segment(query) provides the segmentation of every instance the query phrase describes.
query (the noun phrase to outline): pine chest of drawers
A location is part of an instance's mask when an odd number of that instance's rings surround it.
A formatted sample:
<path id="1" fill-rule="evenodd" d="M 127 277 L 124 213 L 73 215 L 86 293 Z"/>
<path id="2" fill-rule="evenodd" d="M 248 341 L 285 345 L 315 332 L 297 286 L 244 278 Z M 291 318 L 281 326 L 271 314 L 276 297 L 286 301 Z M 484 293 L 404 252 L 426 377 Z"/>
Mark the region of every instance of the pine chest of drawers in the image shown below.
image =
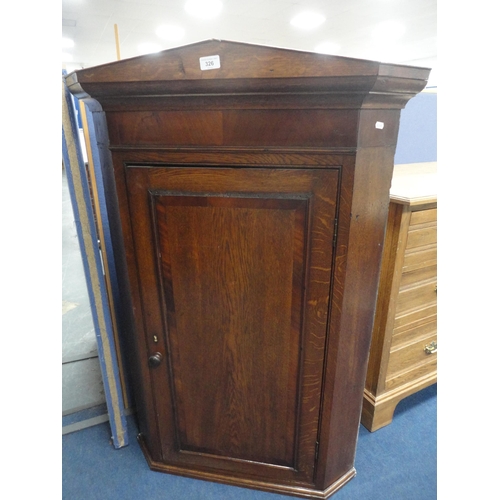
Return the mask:
<path id="1" fill-rule="evenodd" d="M 437 378 L 437 201 L 435 186 L 436 163 L 396 165 L 391 190 L 391 195 L 371 348 L 363 401 L 362 424 L 371 432 L 391 423 L 396 405 L 404 398 L 436 382 Z"/>

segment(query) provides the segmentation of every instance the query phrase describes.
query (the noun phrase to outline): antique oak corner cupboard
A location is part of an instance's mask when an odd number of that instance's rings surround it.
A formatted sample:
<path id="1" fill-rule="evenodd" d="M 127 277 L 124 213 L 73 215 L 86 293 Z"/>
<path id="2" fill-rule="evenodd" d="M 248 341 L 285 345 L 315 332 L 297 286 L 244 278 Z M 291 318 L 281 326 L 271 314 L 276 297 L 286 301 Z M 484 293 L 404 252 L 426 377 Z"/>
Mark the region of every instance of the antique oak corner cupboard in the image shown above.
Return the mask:
<path id="1" fill-rule="evenodd" d="M 211 40 L 78 71 L 65 77 L 70 91 L 84 100 L 96 126 L 100 156 L 106 172 L 107 211 L 110 215 L 121 286 L 120 309 L 129 326 L 125 336 L 140 430 L 139 440 L 151 469 L 308 498 L 327 498 L 355 475 L 354 460 L 364 389 L 400 112 L 406 102 L 425 87 L 430 69 L 426 69 L 224 41 Z"/>

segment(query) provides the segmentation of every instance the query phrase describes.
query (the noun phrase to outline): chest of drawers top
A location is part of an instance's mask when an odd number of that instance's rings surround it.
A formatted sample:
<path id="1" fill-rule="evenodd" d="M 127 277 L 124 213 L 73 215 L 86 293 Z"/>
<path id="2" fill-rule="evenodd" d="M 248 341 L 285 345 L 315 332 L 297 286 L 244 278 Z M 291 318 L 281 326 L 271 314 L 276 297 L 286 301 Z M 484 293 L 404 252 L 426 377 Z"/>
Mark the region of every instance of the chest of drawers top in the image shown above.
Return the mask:
<path id="1" fill-rule="evenodd" d="M 423 163 L 416 163 L 395 165 L 390 192 L 390 198 L 392 202 L 407 205 L 414 207 L 425 208 L 425 205 L 437 204 L 437 162 L 427 162 Z"/>

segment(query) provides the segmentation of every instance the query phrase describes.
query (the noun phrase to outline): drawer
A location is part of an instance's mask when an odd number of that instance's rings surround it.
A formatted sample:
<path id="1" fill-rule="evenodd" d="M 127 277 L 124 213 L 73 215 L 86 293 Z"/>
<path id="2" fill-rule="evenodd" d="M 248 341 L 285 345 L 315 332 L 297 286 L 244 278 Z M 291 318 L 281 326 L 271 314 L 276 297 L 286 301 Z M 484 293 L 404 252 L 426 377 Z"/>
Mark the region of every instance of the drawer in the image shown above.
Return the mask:
<path id="1" fill-rule="evenodd" d="M 412 343 L 420 339 L 424 339 L 436 334 L 437 332 L 437 316 L 435 315 L 428 318 L 428 321 L 411 324 L 409 328 L 404 329 L 402 328 L 396 331 L 393 331 L 393 336 L 391 345 L 391 349 L 396 349 Z"/>
<path id="2" fill-rule="evenodd" d="M 435 333 L 427 337 L 419 339 L 413 343 L 409 344 L 404 344 L 391 350 L 387 371 L 387 379 L 403 372 L 412 370 L 416 366 L 436 358 L 438 353 L 427 353 L 424 348 L 431 345 L 432 341 L 437 343 L 437 334 Z"/>
<path id="3" fill-rule="evenodd" d="M 396 304 L 396 316 L 397 316 L 406 311 L 423 308 L 437 302 L 436 301 L 437 296 L 436 292 L 437 283 L 435 279 L 425 282 L 421 282 L 414 286 L 408 287 L 402 287 L 400 288 Z"/>
<path id="4" fill-rule="evenodd" d="M 425 224 L 433 222 L 437 222 L 437 208 L 431 209 L 412 212 L 410 216 L 410 226 L 418 225 L 421 224 Z"/>
<path id="5" fill-rule="evenodd" d="M 437 243 L 437 225 L 432 225 L 423 227 L 421 225 L 414 229 L 410 226 L 408 233 L 408 236 L 406 248 L 408 250 L 414 248 Z"/>
<path id="6" fill-rule="evenodd" d="M 420 309 L 409 311 L 402 313 L 395 318 L 393 330 L 395 336 L 408 329 L 413 328 L 431 321 L 437 316 L 437 303 L 433 303 Z"/>
<path id="7" fill-rule="evenodd" d="M 390 391 L 398 388 L 404 385 L 413 384 L 417 381 L 424 379 L 428 381 L 430 376 L 437 382 L 437 355 L 429 355 L 427 360 L 415 366 L 408 370 L 399 372 L 386 379 L 385 384 L 385 391 Z"/>
<path id="8" fill-rule="evenodd" d="M 411 271 L 404 272 L 401 278 L 401 287 L 405 288 L 412 285 L 419 283 L 421 281 L 427 281 L 431 280 L 436 281 L 437 279 L 437 265 L 426 267 L 417 268 Z"/>
<path id="9" fill-rule="evenodd" d="M 431 266 L 413 269 L 413 270 L 402 273 L 400 285 L 402 287 L 407 287 L 411 285 L 419 282 L 432 280 L 436 281 L 437 277 L 437 265 L 431 265 Z"/>
<path id="10" fill-rule="evenodd" d="M 432 265 L 437 266 L 437 245 L 433 244 L 425 248 L 406 252 L 404 258 L 402 272 L 408 272 L 418 268 L 432 266 Z"/>

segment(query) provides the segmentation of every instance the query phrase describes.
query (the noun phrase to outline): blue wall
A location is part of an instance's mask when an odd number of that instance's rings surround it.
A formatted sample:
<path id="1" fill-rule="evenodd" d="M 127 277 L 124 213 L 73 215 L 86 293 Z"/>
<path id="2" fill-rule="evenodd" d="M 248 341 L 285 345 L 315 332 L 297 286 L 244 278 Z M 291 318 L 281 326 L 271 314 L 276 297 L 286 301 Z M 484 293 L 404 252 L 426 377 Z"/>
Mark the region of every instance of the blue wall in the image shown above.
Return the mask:
<path id="1" fill-rule="evenodd" d="M 437 94 L 433 93 L 420 93 L 410 100 L 401 112 L 400 125 L 398 139 L 395 156 L 395 164 L 400 164 L 437 161 Z"/>

